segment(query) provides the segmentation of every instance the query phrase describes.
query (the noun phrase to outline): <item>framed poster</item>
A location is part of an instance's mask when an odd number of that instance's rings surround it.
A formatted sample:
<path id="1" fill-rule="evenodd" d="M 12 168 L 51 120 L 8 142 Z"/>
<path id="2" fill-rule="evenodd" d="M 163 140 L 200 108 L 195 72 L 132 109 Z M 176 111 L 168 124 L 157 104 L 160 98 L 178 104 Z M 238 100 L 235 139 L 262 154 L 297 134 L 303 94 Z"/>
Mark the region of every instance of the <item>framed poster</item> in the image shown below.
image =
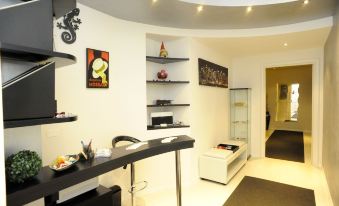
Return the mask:
<path id="1" fill-rule="evenodd" d="M 199 85 L 203 85 L 217 87 L 228 88 L 228 68 L 226 68 L 208 61 L 199 58 L 198 60 L 199 70 Z"/>
<path id="2" fill-rule="evenodd" d="M 288 85 L 286 84 L 281 84 L 280 87 L 280 92 L 279 99 L 281 100 L 285 100 L 287 99 L 288 91 Z"/>
<path id="3" fill-rule="evenodd" d="M 86 65 L 87 63 L 86 72 L 87 73 L 86 82 L 87 88 L 109 88 L 109 52 L 91 49 L 87 47 L 87 60 Z"/>

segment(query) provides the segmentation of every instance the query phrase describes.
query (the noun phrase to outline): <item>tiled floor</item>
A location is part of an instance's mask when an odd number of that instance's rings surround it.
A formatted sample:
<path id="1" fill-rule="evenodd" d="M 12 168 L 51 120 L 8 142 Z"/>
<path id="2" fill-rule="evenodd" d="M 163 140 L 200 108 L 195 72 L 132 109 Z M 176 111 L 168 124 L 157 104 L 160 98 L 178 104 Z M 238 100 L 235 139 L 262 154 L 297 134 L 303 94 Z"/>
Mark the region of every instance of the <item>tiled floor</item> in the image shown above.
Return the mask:
<path id="1" fill-rule="evenodd" d="M 316 202 L 317 206 L 333 206 L 323 169 L 316 168 L 311 165 L 310 156 L 311 149 L 310 142 L 311 138 L 308 134 L 304 135 L 305 147 L 305 163 L 301 163 L 274 159 L 267 158 L 257 159 L 250 159 L 247 163 L 227 185 L 201 180 L 196 184 L 188 188 L 183 188 L 183 206 L 222 206 L 227 199 L 245 175 L 261 178 L 287 184 L 315 190 Z M 164 191 L 157 193 L 138 197 L 138 206 L 176 206 L 176 200 L 175 189 L 172 190 Z"/>
<path id="2" fill-rule="evenodd" d="M 226 186 L 224 185 L 212 182 L 200 180 L 197 184 L 189 188 L 183 188 L 183 206 L 222 206 L 227 199 L 245 175 L 261 178 L 287 184 L 315 190 L 316 202 L 317 206 L 333 206 L 327 185 L 323 170 L 311 166 L 311 165 L 288 161 L 265 158 L 261 159 L 253 159 L 249 161 L 232 180 Z M 138 198 L 138 206 L 176 206 L 176 198 L 174 190 L 170 190 L 144 196 Z"/>

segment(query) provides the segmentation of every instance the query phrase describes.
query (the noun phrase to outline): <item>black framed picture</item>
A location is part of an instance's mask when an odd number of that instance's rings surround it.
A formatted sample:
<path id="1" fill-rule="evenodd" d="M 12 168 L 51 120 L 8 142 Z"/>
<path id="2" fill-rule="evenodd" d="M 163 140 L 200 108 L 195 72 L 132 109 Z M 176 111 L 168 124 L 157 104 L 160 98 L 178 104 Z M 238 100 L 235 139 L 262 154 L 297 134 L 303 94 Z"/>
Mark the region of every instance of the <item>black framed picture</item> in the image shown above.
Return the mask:
<path id="1" fill-rule="evenodd" d="M 213 86 L 214 87 L 228 88 L 228 68 L 221 66 L 203 59 L 199 58 L 198 60 L 199 72 L 199 85 Z"/>
<path id="2" fill-rule="evenodd" d="M 97 50 L 87 48 L 87 64 L 86 71 L 87 75 L 86 82 L 87 88 L 109 88 L 109 52 L 108 52 Z"/>

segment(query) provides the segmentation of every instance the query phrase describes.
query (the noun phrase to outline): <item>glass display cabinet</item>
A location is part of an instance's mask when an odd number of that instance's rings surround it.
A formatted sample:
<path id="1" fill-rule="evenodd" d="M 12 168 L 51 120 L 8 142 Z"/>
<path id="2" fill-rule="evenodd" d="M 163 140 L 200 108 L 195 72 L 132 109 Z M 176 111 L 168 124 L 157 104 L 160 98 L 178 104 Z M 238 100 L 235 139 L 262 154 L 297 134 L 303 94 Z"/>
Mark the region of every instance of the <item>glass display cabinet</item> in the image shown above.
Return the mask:
<path id="1" fill-rule="evenodd" d="M 246 154 L 250 155 L 250 132 L 251 106 L 251 89 L 249 88 L 235 88 L 230 90 L 230 124 L 231 122 L 230 129 L 230 135 L 231 139 L 236 140 L 238 140 L 246 142 L 248 146 L 248 153 Z"/>

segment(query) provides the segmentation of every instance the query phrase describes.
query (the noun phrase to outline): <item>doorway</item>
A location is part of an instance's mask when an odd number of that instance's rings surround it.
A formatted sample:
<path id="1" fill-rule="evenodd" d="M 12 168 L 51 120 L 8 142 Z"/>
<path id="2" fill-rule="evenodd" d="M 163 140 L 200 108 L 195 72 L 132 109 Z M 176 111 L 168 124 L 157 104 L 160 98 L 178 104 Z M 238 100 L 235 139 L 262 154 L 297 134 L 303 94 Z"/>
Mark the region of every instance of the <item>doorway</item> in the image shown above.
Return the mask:
<path id="1" fill-rule="evenodd" d="M 306 163 L 311 165 L 312 119 L 312 65 L 299 65 L 295 66 L 279 67 L 266 68 L 266 134 L 265 149 L 266 157 L 270 158 L 281 159 Z"/>

